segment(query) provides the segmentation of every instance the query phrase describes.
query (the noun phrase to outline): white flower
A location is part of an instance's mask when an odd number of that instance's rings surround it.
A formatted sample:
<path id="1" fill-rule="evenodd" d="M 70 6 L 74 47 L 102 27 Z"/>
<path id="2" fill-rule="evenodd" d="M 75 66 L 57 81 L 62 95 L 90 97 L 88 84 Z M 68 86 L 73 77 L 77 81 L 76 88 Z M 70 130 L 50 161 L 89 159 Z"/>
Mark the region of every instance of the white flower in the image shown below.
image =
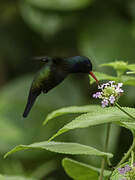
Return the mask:
<path id="1" fill-rule="evenodd" d="M 119 88 L 123 86 L 123 83 L 118 83 L 118 86 Z"/>
<path id="2" fill-rule="evenodd" d="M 112 86 L 115 82 L 116 81 L 109 81 L 109 82 Z"/>
<path id="3" fill-rule="evenodd" d="M 98 87 L 99 90 L 100 88 L 100 92 L 95 92 L 97 93 L 93 94 L 93 98 L 94 98 L 98 99 L 96 98 L 102 99 L 101 103 L 103 108 L 107 106 L 115 104 L 115 103 L 119 98 L 124 91 L 123 90 L 121 87 L 123 86 L 123 83 L 120 83 L 116 84 L 115 81 L 110 81 L 107 83 L 105 83 L 99 86 Z"/>
<path id="4" fill-rule="evenodd" d="M 103 109 L 104 107 L 108 106 L 109 103 L 107 99 L 105 99 L 101 102 L 102 104 Z"/>
<path id="5" fill-rule="evenodd" d="M 93 97 L 96 98 L 100 98 L 100 97 L 102 93 L 100 92 L 95 92 L 97 93 L 93 94 Z"/>
<path id="6" fill-rule="evenodd" d="M 123 93 L 124 91 L 120 88 L 118 87 L 115 89 L 116 93 Z"/>
<path id="7" fill-rule="evenodd" d="M 115 100 L 115 98 L 112 94 L 109 99 L 110 103 L 113 104 L 114 104 Z"/>

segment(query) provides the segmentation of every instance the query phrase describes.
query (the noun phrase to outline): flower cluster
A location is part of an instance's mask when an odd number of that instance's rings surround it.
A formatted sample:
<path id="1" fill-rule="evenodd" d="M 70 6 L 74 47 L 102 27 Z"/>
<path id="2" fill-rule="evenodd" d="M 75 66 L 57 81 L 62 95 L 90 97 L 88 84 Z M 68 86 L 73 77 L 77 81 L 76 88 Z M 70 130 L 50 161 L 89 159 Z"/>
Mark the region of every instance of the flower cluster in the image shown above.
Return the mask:
<path id="1" fill-rule="evenodd" d="M 101 103 L 103 108 L 107 106 L 115 104 L 123 92 L 124 92 L 122 88 L 123 84 L 124 83 L 120 83 L 116 84 L 115 81 L 110 81 L 107 83 L 103 84 L 99 86 L 98 85 L 98 89 L 101 91 L 95 93 L 94 95 L 93 93 L 93 98 L 97 98 L 102 99 Z"/>
<path id="2" fill-rule="evenodd" d="M 119 168 L 118 169 L 119 173 L 122 175 L 124 175 L 128 172 L 132 170 L 132 169 L 129 165 L 125 165 L 125 167 Z"/>
<path id="3" fill-rule="evenodd" d="M 135 178 L 135 163 L 131 166 L 128 165 L 128 164 L 121 168 L 118 168 L 118 170 L 119 174 L 123 176 L 124 177 L 118 180 L 129 180 L 130 179 L 131 180 Z"/>

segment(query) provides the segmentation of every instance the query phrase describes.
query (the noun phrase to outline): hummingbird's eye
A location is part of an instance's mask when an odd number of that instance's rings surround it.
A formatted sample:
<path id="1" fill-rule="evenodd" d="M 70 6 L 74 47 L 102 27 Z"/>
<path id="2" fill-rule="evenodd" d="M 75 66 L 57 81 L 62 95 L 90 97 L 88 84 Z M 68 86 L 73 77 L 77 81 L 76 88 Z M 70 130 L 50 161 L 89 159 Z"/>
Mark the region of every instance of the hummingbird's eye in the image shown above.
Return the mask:
<path id="1" fill-rule="evenodd" d="M 46 58 L 42 58 L 42 61 L 47 63 L 49 60 Z"/>

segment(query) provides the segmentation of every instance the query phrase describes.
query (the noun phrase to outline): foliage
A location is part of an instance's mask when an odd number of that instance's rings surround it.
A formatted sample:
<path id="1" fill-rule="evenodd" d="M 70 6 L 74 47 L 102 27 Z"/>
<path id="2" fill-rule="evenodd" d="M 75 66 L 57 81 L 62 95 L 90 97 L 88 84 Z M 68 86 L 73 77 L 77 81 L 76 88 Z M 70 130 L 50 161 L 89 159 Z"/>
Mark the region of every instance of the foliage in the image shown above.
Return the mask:
<path id="1" fill-rule="evenodd" d="M 103 156 L 107 156 L 111 158 L 112 156 L 112 154 L 108 154 L 108 153 L 101 152 L 91 147 L 83 145 L 77 143 L 73 143 L 57 142 L 51 142 L 45 141 L 47 142 L 42 142 L 36 143 L 29 145 L 20 145 L 16 147 L 5 155 L 5 158 L 9 155 L 13 153 L 21 150 L 30 149 L 43 149 L 58 153 L 66 154 L 77 155 L 77 154 L 82 155 L 80 154 L 86 155 L 90 155 Z"/>
<path id="2" fill-rule="evenodd" d="M 43 124 L 44 125 L 49 121 L 52 119 L 57 117 L 63 115 L 71 113 L 80 113 L 91 112 L 89 111 L 93 112 L 93 110 L 96 110 L 94 109 L 99 107 L 95 105 L 96 106 L 92 106 L 88 105 L 87 106 L 83 106 L 77 107 L 79 106 L 74 106 L 66 108 L 62 108 L 52 112 L 53 113 L 48 114 Z"/>
<path id="3" fill-rule="evenodd" d="M 69 123 L 67 124 L 62 128 L 53 136 L 49 139 L 51 140 L 60 135 L 70 130 L 72 130 L 78 128 L 86 128 L 86 127 L 98 125 L 106 123 L 111 123 L 109 122 L 120 124 L 127 123 L 131 121 L 131 118 L 126 116 L 123 112 L 119 112 L 119 110 L 114 108 L 110 108 L 106 109 L 100 108 L 100 110 L 97 109 L 99 108 L 95 108 L 95 111 L 91 112 L 93 113 L 88 113 L 80 116 L 73 120 Z M 134 109 L 126 108 L 122 108 L 124 109 L 130 113 L 132 113 L 135 117 L 135 111 Z"/>
<path id="4" fill-rule="evenodd" d="M 37 179 L 28 178 L 17 176 L 10 176 L 0 175 L 1 180 L 35 180 Z"/>
<path id="5" fill-rule="evenodd" d="M 97 180 L 98 179 L 98 175 L 100 171 L 100 169 L 94 167 L 86 164 L 82 163 L 79 162 L 68 158 L 65 158 L 62 160 L 62 164 L 67 174 L 74 179 L 82 180 L 86 180 L 92 178 L 93 180 Z M 104 176 L 109 176 L 111 172 L 112 171 L 106 171 L 108 170 L 104 171 Z"/>
<path id="6" fill-rule="evenodd" d="M 90 105 L 86 106 L 82 106 L 78 107 L 76 106 L 59 109 L 49 114 L 44 122 L 44 124 L 45 124 L 52 119 L 53 119 L 62 115 L 74 113 L 84 113 L 65 125 L 54 135 L 47 141 L 32 144 L 28 145 L 21 145 L 17 146 L 6 154 L 5 157 L 13 153 L 21 150 L 34 149 L 43 149 L 54 152 L 58 153 L 75 155 L 79 154 L 80 155 L 82 154 L 85 155 L 108 156 L 108 158 L 112 158 L 112 155 L 108 153 L 102 152 L 90 146 L 88 146 L 76 143 L 59 142 L 55 142 L 51 141 L 51 140 L 60 135 L 70 130 L 72 130 L 78 128 L 85 128 L 90 126 L 94 126 L 109 123 L 114 123 L 120 126 L 128 128 L 134 135 L 134 125 L 135 109 L 126 107 L 120 108 L 120 110 L 116 107 L 103 108 L 99 106 L 95 105 Z M 63 165 L 67 174 L 74 179 L 85 179 L 89 178 L 98 179 L 98 172 L 103 171 L 99 169 L 97 173 L 97 168 L 88 166 L 83 164 L 79 164 L 78 162 L 72 160 L 66 159 L 64 160 L 63 161 Z M 119 82 L 120 78 L 124 75 L 122 74 L 129 69 L 128 65 L 124 66 L 124 62 L 119 62 L 119 66 L 117 61 L 116 63 L 104 64 L 102 65 L 105 66 L 110 66 L 112 67 L 118 72 L 115 80 Z M 105 78 L 111 77 L 106 74 L 104 75 L 103 73 L 103 77 L 99 72 L 100 76 L 100 80 L 107 79 Z M 117 172 L 115 176 L 113 172 L 112 177 L 116 178 L 117 174 Z M 106 172 L 105 170 L 104 175 L 105 177 Z M 75 168 L 70 168 L 73 166 Z M 129 115 L 132 114 L 132 116 Z M 82 171 L 83 173 L 80 172 Z"/>
<path id="7" fill-rule="evenodd" d="M 54 2 L 47 0 L 25 0 L 31 4 L 36 6 L 37 7 L 38 7 L 46 9 L 61 10 L 61 11 L 66 10 L 71 10 L 83 8 L 89 4 L 91 4 L 91 0 L 90 1 L 88 0 L 72 0 L 74 1 L 68 0 L 63 1 L 61 0 L 55 0 Z"/>
<path id="8" fill-rule="evenodd" d="M 101 67 L 107 66 L 105 67 L 112 67 L 116 72 L 117 76 L 111 76 L 107 74 L 96 72 L 95 73 L 98 79 L 101 80 L 106 80 L 106 79 L 118 82 L 122 82 L 125 85 L 135 86 L 135 80 L 134 76 L 130 76 L 124 75 L 125 72 L 129 70 L 134 71 L 135 69 L 135 64 L 130 64 L 126 63 L 123 61 L 116 61 L 114 62 L 103 64 L 102 63 Z M 90 83 L 92 83 L 90 84 L 94 83 L 94 81 L 92 78 Z"/>
<path id="9" fill-rule="evenodd" d="M 35 142 L 41 142 L 52 143 L 46 141 L 54 134 L 57 138 L 58 142 L 65 142 L 69 144 L 73 143 L 79 145 L 88 147 L 93 150 L 102 154 L 107 122 L 112 122 L 111 133 L 108 152 L 115 155 L 111 160 L 114 167 L 128 146 L 132 138 L 130 133 L 134 134 L 135 130 L 135 125 L 134 121 L 114 107 L 104 109 L 92 103 L 99 102 L 91 99 L 87 87 L 87 80 L 81 75 L 69 77 L 64 83 L 47 95 L 39 97 L 28 119 L 22 119 L 22 114 L 26 101 L 28 91 L 33 75 L 42 65 L 42 64 L 32 62 L 31 57 L 40 55 L 61 56 L 70 56 L 80 54 L 91 58 L 93 65 L 93 69 L 97 69 L 95 73 L 100 82 L 108 80 L 112 80 L 124 83 L 124 95 L 120 100 L 120 104 L 128 107 L 123 107 L 123 109 L 134 116 L 135 95 L 134 91 L 135 81 L 135 66 L 134 62 L 135 56 L 134 50 L 135 42 L 135 5 L 134 1 L 116 1 L 112 0 L 108 1 L 80 0 L 55 0 L 52 2 L 49 0 L 29 0 L 21 1 L 0 0 L 1 17 L 0 36 L 1 43 L 0 48 L 0 147 L 0 179 L 13 180 L 34 179 L 60 179 L 69 180 L 68 176 L 73 179 L 82 179 L 81 175 L 87 178 L 97 178 L 101 170 L 94 167 L 100 167 L 101 159 L 99 156 L 86 156 L 78 155 L 71 157 L 74 159 L 67 159 L 67 154 L 58 154 L 44 149 L 39 151 L 40 147 L 23 152 L 14 154 L 6 159 L 3 159 L 4 154 L 19 144 L 27 144 L 28 147 Z M 90 94 L 96 92 L 96 86 L 91 78 Z M 65 175 L 61 166 L 61 159 L 64 169 L 69 176 Z M 104 177 L 108 177 L 110 173 L 105 171 Z M 113 174 L 112 178 L 119 178 L 115 175 L 116 169 Z M 43 119 L 46 126 L 42 127 Z M 61 147 L 59 152 L 63 152 L 63 147 Z M 83 104 L 92 104 L 87 106 Z M 69 151 L 71 153 L 71 145 Z"/>

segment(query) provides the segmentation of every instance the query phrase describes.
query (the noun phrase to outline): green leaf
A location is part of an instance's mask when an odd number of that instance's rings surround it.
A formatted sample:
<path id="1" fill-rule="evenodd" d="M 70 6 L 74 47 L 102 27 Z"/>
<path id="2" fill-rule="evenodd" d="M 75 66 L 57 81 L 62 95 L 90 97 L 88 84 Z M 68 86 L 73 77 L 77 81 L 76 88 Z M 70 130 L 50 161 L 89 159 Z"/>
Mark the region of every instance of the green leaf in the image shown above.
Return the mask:
<path id="1" fill-rule="evenodd" d="M 135 77 L 123 75 L 123 76 L 120 77 L 120 82 L 121 82 L 125 85 L 135 86 Z"/>
<path id="2" fill-rule="evenodd" d="M 37 180 L 38 179 L 28 178 L 27 178 L 19 176 L 12 176 L 2 175 L 4 176 L 0 175 L 0 180 Z M 2 179 L 2 178 L 3 178 L 4 179 Z"/>
<path id="3" fill-rule="evenodd" d="M 94 111 L 93 113 L 89 113 L 81 115 L 73 120 L 62 128 L 48 140 L 50 141 L 56 137 L 70 130 L 72 130 L 78 128 L 84 128 L 97 125 L 113 122 L 120 124 L 121 122 L 132 121 L 132 119 L 115 107 L 105 108 L 105 109 L 101 107 L 97 109 L 96 110 L 96 114 Z M 132 114 L 134 117 L 135 115 L 135 109 L 131 108 L 122 108 Z"/>
<path id="4" fill-rule="evenodd" d="M 128 70 L 135 71 L 135 64 L 129 64 L 128 66 Z"/>
<path id="5" fill-rule="evenodd" d="M 44 126 L 48 121 L 50 121 L 52 119 L 57 117 L 60 116 L 67 114 L 72 114 L 73 112 L 73 114 L 77 113 L 81 113 L 92 112 L 96 109 L 100 107 L 96 105 L 90 106 L 92 105 L 87 105 L 85 106 L 72 106 L 59 109 L 54 111 L 49 114 L 48 115 L 43 123 Z"/>
<path id="6" fill-rule="evenodd" d="M 74 134 L 74 137 L 77 141 L 79 137 L 79 143 L 80 141 L 83 144 L 88 144 L 90 141 L 92 147 L 97 147 L 97 149 L 102 149 L 103 139 L 104 139 L 103 136 L 106 127 L 102 125 L 103 126 L 99 126 L 88 129 L 90 128 L 88 128 L 81 131 L 78 128 L 78 131 L 74 132 L 73 131 L 70 135 Z M 116 151 L 115 150 L 116 143 L 114 143 L 116 138 L 118 137 L 120 129 L 121 128 L 113 124 L 111 133 L 112 137 L 112 140 L 110 146 L 110 151 L 112 152 Z M 96 113 L 98 108 L 101 109 L 101 107 L 96 105 L 90 105 L 90 108 L 88 108 L 89 112 L 94 112 Z M 72 108 L 69 107 L 65 108 L 60 109 L 56 110 L 56 112 L 60 110 L 62 114 L 58 114 L 61 115 L 64 113 L 63 109 L 64 110 L 65 109 L 65 113 L 67 113 L 68 111 L 69 110 L 69 114 L 71 109 L 72 114 L 73 113 L 72 109 L 73 106 L 70 107 Z M 93 161 L 93 162 L 96 166 L 100 166 L 100 160 L 98 161 L 93 160 L 93 157 L 90 157 L 89 160 L 86 158 L 88 157 L 83 157 L 83 159 L 85 158 L 87 160 L 90 162 Z M 82 106 L 78 106 L 76 106 L 78 112 L 82 110 L 79 108 L 84 107 Z M 55 121 L 51 123 L 53 123 L 59 124 L 56 122 L 60 120 L 61 119 L 59 118 L 53 120 Z M 84 139 L 84 132 L 87 137 L 87 138 Z M 55 112 L 54 111 L 54 115 L 52 111 L 53 118 L 55 116 Z M 72 120 L 74 118 L 68 117 Z M 88 106 L 84 106 L 86 108 Z M 52 118 L 51 116 L 49 117 Z M 51 115 L 51 113 L 49 114 Z M 65 117 L 64 119 L 66 119 Z M 87 109 L 86 110 L 87 112 Z M 97 132 L 99 133 L 96 133 Z M 79 136 L 78 135 L 79 133 Z"/>
<path id="7" fill-rule="evenodd" d="M 58 142 L 51 142 L 45 141 L 43 142 L 36 143 L 29 145 L 21 145 L 17 146 L 6 154 L 5 155 L 4 157 L 6 158 L 9 155 L 15 152 L 28 149 L 40 149 L 47 150 L 53 152 L 65 154 L 78 155 L 78 154 L 81 155 L 81 154 L 84 155 L 89 155 L 104 156 L 108 156 L 110 159 L 113 155 L 109 153 L 105 153 L 98 150 L 92 147 L 76 143 L 72 143 Z"/>
<path id="8" fill-rule="evenodd" d="M 103 64 L 99 65 L 102 67 L 103 66 L 109 66 L 115 69 L 117 73 L 118 76 L 120 76 L 124 74 L 128 68 L 128 63 L 123 61 L 114 61 L 116 62 L 105 63 L 107 64 Z"/>
<path id="9" fill-rule="evenodd" d="M 135 86 L 135 77 L 131 76 L 123 75 L 119 77 L 112 76 L 102 73 L 98 72 L 94 72 L 95 75 L 99 81 L 104 80 L 113 80 L 111 81 L 121 82 L 125 85 Z M 96 81 L 95 80 L 94 81 L 91 77 L 90 79 L 90 83 L 92 84 Z"/>
<path id="10" fill-rule="evenodd" d="M 128 63 L 123 61 L 113 61 L 115 62 L 105 63 L 100 65 L 101 67 L 104 66 L 109 66 L 115 69 L 116 70 L 126 70 L 128 65 Z"/>
<path id="11" fill-rule="evenodd" d="M 135 71 L 135 64 L 128 64 L 128 62 L 120 61 L 114 61 L 116 62 L 107 63 L 99 65 L 102 67 L 103 66 L 109 66 L 115 69 L 118 75 L 119 76 L 123 75 L 125 72 L 126 71 L 128 70 Z"/>
<path id="12" fill-rule="evenodd" d="M 129 72 L 126 73 L 128 74 L 135 74 L 135 71 L 131 72 L 133 71 Z"/>
<path id="13" fill-rule="evenodd" d="M 64 169 L 68 175 L 72 178 L 76 180 L 86 180 L 90 179 L 94 180 L 98 180 L 99 172 L 100 174 L 100 169 L 94 167 L 86 164 L 82 163 L 79 162 L 68 158 L 64 158 L 62 161 L 62 166 L 63 164 Z M 104 176 L 109 176 L 111 172 L 112 171 L 106 171 L 105 169 L 104 174 Z"/>
<path id="14" fill-rule="evenodd" d="M 83 8 L 88 6 L 93 0 L 63 0 L 65 1 L 61 0 L 52 0 L 54 1 L 46 0 L 28 0 L 26 1 L 37 7 L 45 9 L 58 10 L 63 10 L 61 11 L 70 10 L 74 10 Z"/>
<path id="15" fill-rule="evenodd" d="M 101 66 L 109 66 L 115 69 L 117 73 L 118 76 L 120 76 L 124 74 L 128 68 L 126 67 L 128 67 L 128 63 L 123 61 L 117 61 L 113 62 L 104 64 L 101 64 Z"/>
<path id="16" fill-rule="evenodd" d="M 91 167 L 73 160 L 65 158 L 64 160 L 63 158 L 62 164 L 64 168 L 64 169 L 68 175 L 72 178 L 76 180 L 86 180 L 90 179 L 94 180 L 98 180 L 98 172 L 97 172 L 91 168 Z"/>

